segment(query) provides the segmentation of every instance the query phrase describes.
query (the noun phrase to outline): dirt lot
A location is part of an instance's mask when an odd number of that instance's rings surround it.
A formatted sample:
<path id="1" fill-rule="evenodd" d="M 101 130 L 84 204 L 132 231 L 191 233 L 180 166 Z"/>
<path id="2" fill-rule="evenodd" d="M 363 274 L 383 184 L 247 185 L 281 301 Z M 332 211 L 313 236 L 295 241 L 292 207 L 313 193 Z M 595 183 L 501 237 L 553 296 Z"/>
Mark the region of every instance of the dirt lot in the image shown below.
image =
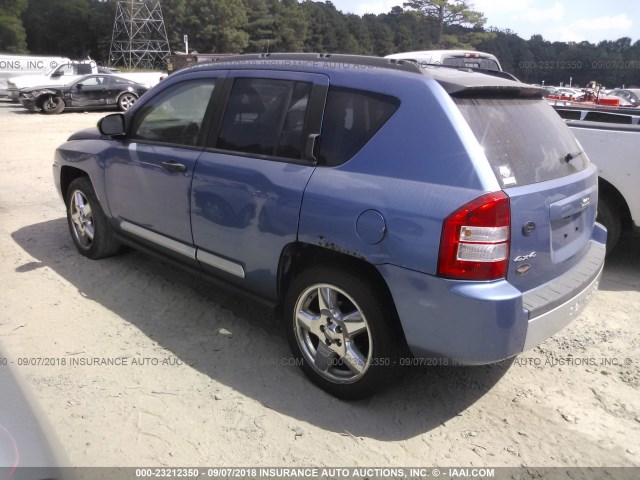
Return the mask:
<path id="1" fill-rule="evenodd" d="M 68 113 L 52 117 L 28 113 L 6 102 L 0 102 L 3 173 L 0 177 L 0 352 L 16 364 L 22 358 L 49 357 L 54 365 L 15 367 L 26 377 L 66 449 L 72 464 L 79 466 L 500 466 L 640 466 L 640 243 L 629 236 L 607 264 L 599 295 L 577 322 L 536 349 L 508 364 L 471 368 L 415 369 L 393 390 L 359 403 L 343 403 L 314 388 L 295 366 L 287 365 L 288 348 L 275 320 L 259 306 L 229 295 L 135 251 L 96 263 L 77 255 L 68 233 L 63 206 L 53 186 L 50 169 L 54 150 L 73 131 L 93 126 L 104 113 Z M 86 365 L 94 359 L 124 358 L 128 365 Z"/>

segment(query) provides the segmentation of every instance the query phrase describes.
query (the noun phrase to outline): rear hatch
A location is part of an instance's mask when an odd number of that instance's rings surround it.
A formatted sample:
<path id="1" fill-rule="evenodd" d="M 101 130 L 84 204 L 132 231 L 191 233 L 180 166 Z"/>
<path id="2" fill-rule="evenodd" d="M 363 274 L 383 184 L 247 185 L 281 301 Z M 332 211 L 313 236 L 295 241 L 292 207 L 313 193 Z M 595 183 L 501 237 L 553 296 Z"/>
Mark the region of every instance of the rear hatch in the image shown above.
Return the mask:
<path id="1" fill-rule="evenodd" d="M 588 250 L 596 216 L 597 204 L 597 175 L 575 138 L 558 115 L 538 96 L 499 95 L 494 97 L 485 90 L 474 97 L 473 90 L 452 97 L 477 138 L 504 192 L 509 196 L 511 211 L 511 234 L 510 255 L 507 278 L 510 283 L 522 291 L 527 291 L 560 276 L 578 263 Z"/>

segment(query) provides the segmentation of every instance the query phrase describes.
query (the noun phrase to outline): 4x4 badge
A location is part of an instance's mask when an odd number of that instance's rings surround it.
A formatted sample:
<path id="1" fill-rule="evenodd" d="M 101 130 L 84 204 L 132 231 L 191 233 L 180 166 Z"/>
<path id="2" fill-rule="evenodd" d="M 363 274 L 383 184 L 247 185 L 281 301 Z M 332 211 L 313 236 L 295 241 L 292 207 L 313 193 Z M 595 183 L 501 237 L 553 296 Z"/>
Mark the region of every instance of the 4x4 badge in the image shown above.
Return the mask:
<path id="1" fill-rule="evenodd" d="M 520 263 L 534 258 L 538 255 L 537 254 L 536 252 L 533 252 L 527 255 L 519 256 L 514 259 L 514 262 Z"/>

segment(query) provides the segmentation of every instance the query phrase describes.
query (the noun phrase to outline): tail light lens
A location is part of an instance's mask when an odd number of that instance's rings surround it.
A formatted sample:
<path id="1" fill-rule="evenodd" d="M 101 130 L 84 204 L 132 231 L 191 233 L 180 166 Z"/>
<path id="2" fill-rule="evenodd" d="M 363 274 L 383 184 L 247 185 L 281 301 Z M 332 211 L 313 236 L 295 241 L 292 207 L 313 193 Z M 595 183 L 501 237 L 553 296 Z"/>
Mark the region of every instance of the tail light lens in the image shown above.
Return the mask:
<path id="1" fill-rule="evenodd" d="M 508 265 L 510 238 L 510 210 L 509 197 L 503 192 L 494 192 L 474 199 L 447 217 L 444 221 L 439 252 L 438 275 L 447 278 L 463 280 L 493 280 L 506 277 Z"/>

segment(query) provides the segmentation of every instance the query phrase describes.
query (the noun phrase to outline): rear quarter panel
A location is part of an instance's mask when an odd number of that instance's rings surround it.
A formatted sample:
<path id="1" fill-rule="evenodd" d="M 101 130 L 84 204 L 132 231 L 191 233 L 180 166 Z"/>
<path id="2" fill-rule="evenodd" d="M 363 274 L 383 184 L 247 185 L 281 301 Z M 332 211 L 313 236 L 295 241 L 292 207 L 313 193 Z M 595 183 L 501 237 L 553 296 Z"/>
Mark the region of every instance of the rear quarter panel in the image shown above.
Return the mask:
<path id="1" fill-rule="evenodd" d="M 362 258 L 374 264 L 389 263 L 435 275 L 443 219 L 461 205 L 485 192 L 499 190 L 496 179 L 468 126 L 446 92 L 433 79 L 417 76 L 399 76 L 388 83 L 377 77 L 359 78 L 357 86 L 351 85 L 345 76 L 332 79 L 331 85 L 367 90 L 400 98 L 401 106 L 391 118 L 360 152 L 343 165 L 331 168 L 317 167 L 304 194 L 299 233 L 299 241 L 321 246 Z M 358 232 L 358 218 L 367 210 L 376 210 L 384 219 L 385 238 L 376 243 L 364 240 Z"/>

